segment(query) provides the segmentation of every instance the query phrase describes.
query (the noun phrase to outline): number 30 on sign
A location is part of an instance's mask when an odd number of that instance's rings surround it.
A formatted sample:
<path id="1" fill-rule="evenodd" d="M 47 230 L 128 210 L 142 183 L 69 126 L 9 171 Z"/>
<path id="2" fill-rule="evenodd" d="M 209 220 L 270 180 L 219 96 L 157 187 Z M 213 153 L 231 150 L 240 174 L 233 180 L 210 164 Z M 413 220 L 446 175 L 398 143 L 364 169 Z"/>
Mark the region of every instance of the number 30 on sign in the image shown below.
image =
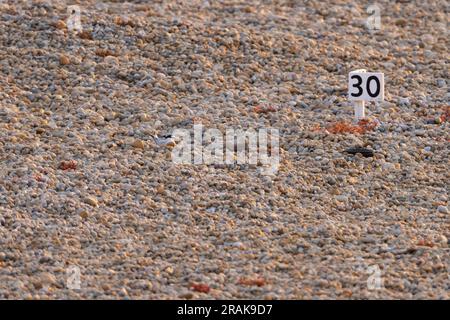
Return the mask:
<path id="1" fill-rule="evenodd" d="M 375 73 L 359 71 L 349 72 L 349 93 L 348 91 L 349 100 L 358 101 L 384 101 L 384 73 Z"/>

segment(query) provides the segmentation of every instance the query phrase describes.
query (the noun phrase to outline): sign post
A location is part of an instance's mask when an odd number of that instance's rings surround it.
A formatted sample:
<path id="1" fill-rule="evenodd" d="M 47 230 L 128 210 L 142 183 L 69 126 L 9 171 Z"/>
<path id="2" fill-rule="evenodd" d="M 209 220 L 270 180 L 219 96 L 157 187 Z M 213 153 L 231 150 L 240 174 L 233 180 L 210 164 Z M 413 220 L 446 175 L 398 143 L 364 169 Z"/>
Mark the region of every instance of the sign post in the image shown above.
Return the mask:
<path id="1" fill-rule="evenodd" d="M 365 118 L 365 101 L 361 100 L 362 101 L 354 101 L 354 111 L 356 120 L 358 120 L 358 121 L 364 118 Z"/>

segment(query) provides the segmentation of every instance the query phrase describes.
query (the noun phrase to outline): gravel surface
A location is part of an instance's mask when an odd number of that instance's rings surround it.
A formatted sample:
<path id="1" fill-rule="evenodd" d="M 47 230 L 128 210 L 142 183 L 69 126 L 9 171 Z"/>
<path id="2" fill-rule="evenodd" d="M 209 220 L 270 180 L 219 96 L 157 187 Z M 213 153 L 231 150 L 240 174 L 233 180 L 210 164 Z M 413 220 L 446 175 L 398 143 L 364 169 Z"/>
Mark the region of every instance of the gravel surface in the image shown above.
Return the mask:
<path id="1" fill-rule="evenodd" d="M 381 30 L 370 31 L 366 25 L 368 1 L 209 1 L 135 1 L 131 3 L 80 1 L 82 32 L 68 31 L 67 1 L 0 1 L 0 298 L 7 299 L 129 299 L 302 299 L 319 298 L 358 299 L 371 298 L 406 299 L 450 299 L 449 121 L 448 64 L 448 3 L 444 1 L 377 1 L 381 9 Z M 266 176 L 250 165 L 175 165 L 171 159 L 172 144 L 158 143 L 154 136 L 163 137 L 179 127 L 191 130 L 195 121 L 207 128 L 277 128 L 280 132 L 280 167 L 275 176 Z M 385 73 L 385 102 L 368 104 L 369 121 L 378 125 L 362 132 L 329 129 L 353 120 L 353 108 L 347 98 L 347 72 L 361 68 Z M 374 151 L 371 157 L 344 151 L 360 146 Z M 80 270 L 80 289 L 71 284 Z M 267 112 L 261 112 L 260 105 L 271 105 Z"/>

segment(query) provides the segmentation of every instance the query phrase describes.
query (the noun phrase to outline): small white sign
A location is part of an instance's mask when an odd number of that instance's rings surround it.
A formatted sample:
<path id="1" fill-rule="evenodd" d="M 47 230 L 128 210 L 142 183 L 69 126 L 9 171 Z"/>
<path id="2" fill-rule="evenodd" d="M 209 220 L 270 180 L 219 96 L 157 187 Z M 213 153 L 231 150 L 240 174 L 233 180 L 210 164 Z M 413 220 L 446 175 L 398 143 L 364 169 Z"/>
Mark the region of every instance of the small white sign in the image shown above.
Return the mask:
<path id="1" fill-rule="evenodd" d="M 384 101 L 384 73 L 372 73 L 359 70 L 358 71 L 349 72 L 349 89 L 348 94 L 349 100 L 354 101 Z"/>

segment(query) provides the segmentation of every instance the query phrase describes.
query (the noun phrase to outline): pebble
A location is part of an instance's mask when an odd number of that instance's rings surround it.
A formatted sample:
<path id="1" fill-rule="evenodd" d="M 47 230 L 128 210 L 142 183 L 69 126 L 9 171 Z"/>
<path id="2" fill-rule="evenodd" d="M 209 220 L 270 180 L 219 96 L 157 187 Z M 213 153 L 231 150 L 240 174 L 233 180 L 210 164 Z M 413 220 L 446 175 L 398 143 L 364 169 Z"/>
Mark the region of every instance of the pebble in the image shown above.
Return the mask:
<path id="1" fill-rule="evenodd" d="M 438 211 L 441 213 L 448 214 L 449 212 L 449 210 L 447 206 L 443 206 L 441 205 L 439 206 L 438 207 Z"/>
<path id="2" fill-rule="evenodd" d="M 85 202 L 91 206 L 96 207 L 98 207 L 98 200 L 95 198 L 90 196 L 85 198 Z"/>
<path id="3" fill-rule="evenodd" d="M 438 238 L 438 242 L 445 247 L 446 246 L 448 245 L 448 241 L 447 237 L 443 236 L 445 235 L 440 235 Z"/>
<path id="4" fill-rule="evenodd" d="M 185 299 L 189 300 L 193 298 L 194 298 L 194 294 L 191 292 L 185 292 L 187 293 L 183 293 L 179 295 L 180 300 L 181 299 Z"/>
<path id="5" fill-rule="evenodd" d="M 136 140 L 133 142 L 133 146 L 134 148 L 143 149 L 145 148 L 145 144 L 144 141 L 140 140 Z"/>
<path id="6" fill-rule="evenodd" d="M 115 66 L 119 64 L 119 61 L 117 57 L 111 56 L 106 56 L 104 59 L 104 61 L 105 63 L 110 65 Z"/>
<path id="7" fill-rule="evenodd" d="M 348 197 L 344 195 L 338 195 L 340 196 L 336 196 L 336 200 L 340 202 L 346 202 L 348 201 Z"/>
<path id="8" fill-rule="evenodd" d="M 58 20 L 55 25 L 56 28 L 61 29 L 66 29 L 67 27 L 66 23 L 64 23 L 66 22 L 62 20 Z"/>
<path id="9" fill-rule="evenodd" d="M 441 78 L 440 78 L 436 80 L 437 86 L 441 88 L 445 87 L 446 85 L 446 80 Z"/>
<path id="10" fill-rule="evenodd" d="M 46 285 L 48 286 L 56 284 L 57 281 L 55 276 L 52 274 L 48 272 L 43 272 L 40 276 L 39 278 L 38 285 Z"/>
<path id="11" fill-rule="evenodd" d="M 156 190 L 157 194 L 165 194 L 165 190 L 164 185 L 160 184 L 160 186 L 159 184 Z"/>
<path id="12" fill-rule="evenodd" d="M 354 155 L 359 154 L 363 155 L 365 157 L 373 157 L 374 155 L 374 154 L 373 150 L 367 148 L 359 147 L 353 147 L 345 150 L 344 152 Z"/>
<path id="13" fill-rule="evenodd" d="M 80 212 L 80 217 L 84 219 L 87 219 L 88 217 L 89 216 L 87 211 L 84 210 Z M 95 202 L 96 201 L 92 202 L 95 203 Z M 98 203 L 97 204 L 98 206 Z"/>
<path id="14" fill-rule="evenodd" d="M 429 34 L 426 34 L 422 36 L 422 41 L 427 44 L 433 44 L 435 41 L 435 39 L 433 35 Z"/>
<path id="15" fill-rule="evenodd" d="M 60 58 L 60 64 L 62 65 L 66 65 L 70 64 L 70 60 L 69 57 L 68 57 L 65 55 L 61 55 Z"/>
<path id="16" fill-rule="evenodd" d="M 370 244 L 375 243 L 376 243 L 376 239 L 370 236 L 366 236 L 366 237 L 361 238 L 361 242 L 364 243 Z"/>
<path id="17" fill-rule="evenodd" d="M 399 98 L 399 104 L 405 106 L 410 106 L 411 104 L 410 99 L 408 98 Z"/>

